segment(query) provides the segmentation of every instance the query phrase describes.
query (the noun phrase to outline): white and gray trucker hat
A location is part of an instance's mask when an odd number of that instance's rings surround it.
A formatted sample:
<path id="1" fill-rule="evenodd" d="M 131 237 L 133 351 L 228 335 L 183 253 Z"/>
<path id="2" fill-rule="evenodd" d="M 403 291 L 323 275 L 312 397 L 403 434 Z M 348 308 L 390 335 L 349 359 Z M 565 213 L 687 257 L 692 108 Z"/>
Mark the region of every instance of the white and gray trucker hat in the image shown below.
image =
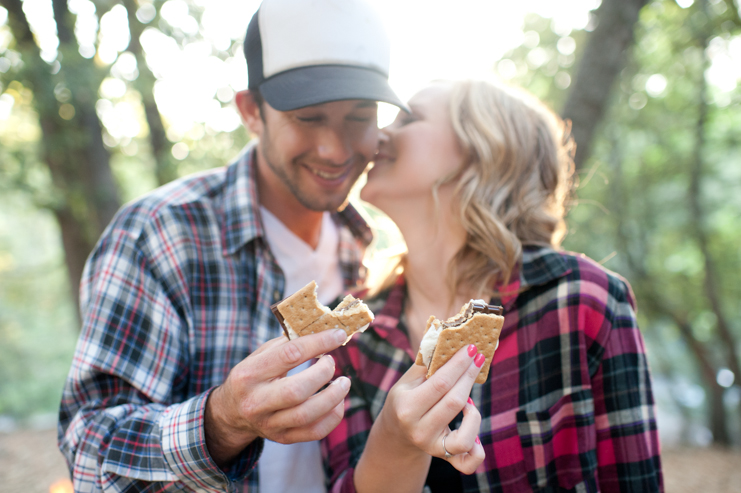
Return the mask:
<path id="1" fill-rule="evenodd" d="M 258 90 L 271 107 L 280 111 L 288 111 L 312 105 L 341 100 L 358 99 L 386 102 L 408 110 L 388 84 L 390 57 L 390 43 L 379 14 L 364 0 L 264 0 L 249 24 L 244 43 L 244 50 L 248 68 L 249 89 Z"/>

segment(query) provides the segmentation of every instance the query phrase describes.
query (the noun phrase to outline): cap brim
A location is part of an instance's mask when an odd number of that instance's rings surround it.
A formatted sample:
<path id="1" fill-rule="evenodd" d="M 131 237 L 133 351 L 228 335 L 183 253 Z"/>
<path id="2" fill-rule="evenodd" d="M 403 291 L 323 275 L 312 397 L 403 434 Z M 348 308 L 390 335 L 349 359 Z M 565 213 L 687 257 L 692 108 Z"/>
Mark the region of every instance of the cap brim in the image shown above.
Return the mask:
<path id="1" fill-rule="evenodd" d="M 320 65 L 293 69 L 276 75 L 268 79 L 260 85 L 259 90 L 265 100 L 273 108 L 280 111 L 288 111 L 319 104 L 336 101 L 358 99 L 390 103 L 409 113 L 409 108 L 397 97 L 389 85 L 386 76 L 373 70 L 359 67 L 336 65 Z"/>

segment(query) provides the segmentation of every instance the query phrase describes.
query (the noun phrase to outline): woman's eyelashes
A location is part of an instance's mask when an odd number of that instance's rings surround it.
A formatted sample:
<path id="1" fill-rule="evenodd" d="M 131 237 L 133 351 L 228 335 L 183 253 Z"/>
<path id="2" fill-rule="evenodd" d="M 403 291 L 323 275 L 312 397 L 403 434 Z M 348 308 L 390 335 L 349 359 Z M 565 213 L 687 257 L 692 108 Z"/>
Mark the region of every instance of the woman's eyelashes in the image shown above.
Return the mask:
<path id="1" fill-rule="evenodd" d="M 418 115 L 411 113 L 413 114 L 405 114 L 399 118 L 398 123 L 399 121 L 399 126 L 402 127 L 414 122 L 420 119 Z"/>

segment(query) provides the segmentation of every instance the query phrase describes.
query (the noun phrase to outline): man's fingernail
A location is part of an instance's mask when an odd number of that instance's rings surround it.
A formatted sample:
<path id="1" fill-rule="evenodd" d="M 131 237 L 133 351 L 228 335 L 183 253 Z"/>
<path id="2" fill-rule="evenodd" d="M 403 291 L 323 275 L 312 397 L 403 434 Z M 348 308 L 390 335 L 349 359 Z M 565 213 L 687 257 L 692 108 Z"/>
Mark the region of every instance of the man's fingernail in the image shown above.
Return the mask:
<path id="1" fill-rule="evenodd" d="M 349 378 L 343 376 L 336 379 L 332 382 L 332 385 L 339 385 L 340 387 L 343 391 L 347 391 L 350 387 L 350 382 Z"/>
<path id="2" fill-rule="evenodd" d="M 336 366 L 335 365 L 335 362 L 332 356 L 330 355 L 326 355 L 322 357 L 324 358 L 322 359 L 328 359 L 328 364 L 332 367 Z"/>
<path id="3" fill-rule="evenodd" d="M 481 443 L 479 438 L 478 435 L 475 439 L 475 441 L 478 445 L 479 444 Z"/>
<path id="4" fill-rule="evenodd" d="M 474 363 L 477 367 L 481 368 L 482 367 L 484 363 L 486 358 L 485 355 L 481 354 L 478 354 L 474 359 Z"/>
<path id="5" fill-rule="evenodd" d="M 473 357 L 477 352 L 477 347 L 474 345 L 472 344 L 468 346 L 467 350 L 469 357 Z"/>
<path id="6" fill-rule="evenodd" d="M 468 404 L 472 405 L 473 407 L 474 403 L 470 397 L 468 399 Z"/>
<path id="7" fill-rule="evenodd" d="M 340 343 L 344 342 L 347 338 L 347 334 L 344 330 L 340 329 L 335 329 L 334 332 L 333 336 L 335 340 L 335 342 Z"/>

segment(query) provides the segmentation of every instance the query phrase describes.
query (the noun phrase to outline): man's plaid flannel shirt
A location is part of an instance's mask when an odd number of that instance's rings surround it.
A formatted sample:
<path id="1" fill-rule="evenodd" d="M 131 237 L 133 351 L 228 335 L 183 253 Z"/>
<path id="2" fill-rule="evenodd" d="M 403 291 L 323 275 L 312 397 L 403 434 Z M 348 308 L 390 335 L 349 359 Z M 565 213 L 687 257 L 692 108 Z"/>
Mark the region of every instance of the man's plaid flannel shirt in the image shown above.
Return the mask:
<path id="1" fill-rule="evenodd" d="M 584 257 L 544 249 L 526 249 L 517 280 L 499 291 L 514 294 L 490 301 L 504 306 L 505 323 L 487 383 L 473 386 L 472 399 L 482 415 L 480 438 L 486 453 L 486 459 L 473 475 L 462 477 L 465 492 L 571 491 L 576 492 L 655 492 L 663 489 L 655 411 L 644 344 L 636 323 L 634 297 L 626 281 Z M 403 316 L 405 285 L 401 276 L 394 287 L 367 303 L 377 315 L 370 330 L 354 338 L 346 347 L 333 351 L 337 375 L 345 374 L 353 380 L 342 423 L 321 442 L 333 492 L 354 492 L 353 473 L 366 442 L 370 428 L 380 412 L 390 388 L 413 363 L 415 355 L 410 347 Z"/>
<path id="2" fill-rule="evenodd" d="M 59 443 L 72 472 L 75 492 L 172 491 L 258 491 L 256 462 L 262 450 L 262 439 L 252 443 L 226 472 L 219 469 L 211 459 L 205 445 L 203 423 L 205 403 L 211 390 L 224 381 L 231 368 L 268 340 L 282 334 L 269 306 L 284 297 L 284 278 L 267 245 L 260 219 L 254 165 L 254 146 L 250 146 L 234 164 L 176 181 L 124 207 L 106 230 L 86 265 L 81 286 L 83 328 L 60 404 Z M 360 260 L 373 235 L 358 213 L 350 206 L 333 216 L 340 226 L 339 258 L 346 289 L 355 288 L 364 274 Z"/>

